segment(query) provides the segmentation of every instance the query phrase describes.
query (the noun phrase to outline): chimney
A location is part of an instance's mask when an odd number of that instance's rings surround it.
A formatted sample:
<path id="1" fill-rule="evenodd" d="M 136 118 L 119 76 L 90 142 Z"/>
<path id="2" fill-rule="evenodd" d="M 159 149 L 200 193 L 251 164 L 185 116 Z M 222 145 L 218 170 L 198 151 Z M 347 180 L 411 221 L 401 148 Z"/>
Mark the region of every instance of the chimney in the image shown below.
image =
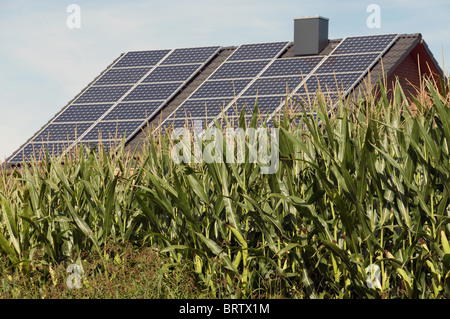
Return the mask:
<path id="1" fill-rule="evenodd" d="M 294 18 L 294 56 L 316 55 L 322 51 L 328 43 L 328 19 L 317 15 L 316 16 L 299 18 Z"/>

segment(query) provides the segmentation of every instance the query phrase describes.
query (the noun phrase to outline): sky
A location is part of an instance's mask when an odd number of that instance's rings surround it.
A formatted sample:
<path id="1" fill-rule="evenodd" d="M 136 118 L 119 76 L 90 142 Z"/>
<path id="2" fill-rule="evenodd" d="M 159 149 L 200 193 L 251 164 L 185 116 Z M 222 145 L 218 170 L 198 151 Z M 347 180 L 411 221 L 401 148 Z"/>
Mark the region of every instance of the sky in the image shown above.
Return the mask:
<path id="1" fill-rule="evenodd" d="M 127 51 L 165 49 L 218 45 L 223 46 L 236 46 L 241 44 L 280 41 L 293 41 L 294 18 L 308 16 L 319 15 L 329 19 L 329 39 L 335 39 L 350 36 L 393 33 L 421 33 L 434 56 L 446 74 L 450 71 L 450 27 L 449 21 L 450 0 L 431 0 L 427 1 L 409 0 L 370 1 L 302 0 L 168 0 L 90 1 L 38 0 L 0 0 L 0 161 L 5 160 L 35 133 L 118 57 Z M 372 29 L 366 22 L 373 12 L 366 9 L 372 4 L 378 5 L 380 26 Z M 79 28 L 70 28 L 74 12 L 66 9 L 72 4 L 79 6 Z"/>

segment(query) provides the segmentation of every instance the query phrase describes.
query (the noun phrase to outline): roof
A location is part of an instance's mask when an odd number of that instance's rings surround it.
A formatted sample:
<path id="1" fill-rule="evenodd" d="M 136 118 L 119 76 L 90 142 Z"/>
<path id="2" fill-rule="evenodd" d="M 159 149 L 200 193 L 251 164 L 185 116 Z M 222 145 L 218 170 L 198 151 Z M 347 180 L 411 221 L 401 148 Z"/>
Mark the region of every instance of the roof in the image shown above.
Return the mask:
<path id="1" fill-rule="evenodd" d="M 156 129 L 162 124 L 184 125 L 186 117 L 202 120 L 221 116 L 221 107 L 225 107 L 227 116 L 234 116 L 231 111 L 236 102 L 245 102 L 252 107 L 257 95 L 259 107 L 268 114 L 272 114 L 281 107 L 279 99 L 286 96 L 286 83 L 291 91 L 301 96 L 317 88 L 317 80 L 327 85 L 329 93 L 341 90 L 346 94 L 359 88 L 370 73 L 370 80 L 374 85 L 383 74 L 389 76 L 408 54 L 420 43 L 441 75 L 443 74 L 420 34 L 391 34 L 385 35 L 364 36 L 330 40 L 326 46 L 319 54 L 302 57 L 293 57 L 293 41 L 245 44 L 233 47 L 223 47 L 217 46 L 145 51 L 131 51 L 123 54 L 116 59 L 96 78 L 35 134 L 6 160 L 11 164 L 18 164 L 30 156 L 38 156 L 40 147 L 47 147 L 51 153 L 58 155 L 77 144 L 97 145 L 99 141 L 108 142 L 121 137 L 125 134 L 128 147 L 136 147 L 138 143 L 147 137 L 148 127 Z M 338 78 L 345 87 L 330 89 Z"/>

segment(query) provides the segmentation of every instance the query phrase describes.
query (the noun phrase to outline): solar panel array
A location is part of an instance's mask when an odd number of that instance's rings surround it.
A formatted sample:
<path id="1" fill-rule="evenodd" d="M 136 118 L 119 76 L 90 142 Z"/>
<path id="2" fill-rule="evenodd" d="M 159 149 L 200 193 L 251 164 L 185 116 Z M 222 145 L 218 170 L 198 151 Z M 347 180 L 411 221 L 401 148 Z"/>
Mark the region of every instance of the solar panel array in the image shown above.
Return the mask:
<path id="1" fill-rule="evenodd" d="M 138 51 L 128 52 L 102 74 L 73 101 L 17 152 L 8 162 L 17 163 L 30 158 L 42 158 L 42 154 L 46 151 L 53 155 L 58 155 L 76 145 L 87 144 L 92 148 L 100 142 L 105 143 L 121 140 L 123 136 L 131 137 L 134 133 L 138 132 L 157 111 L 173 96 L 211 59 L 218 53 L 220 46 L 189 48 L 170 50 Z"/>
<path id="2" fill-rule="evenodd" d="M 163 129 L 169 125 L 176 129 L 186 126 L 186 119 L 190 119 L 187 124 L 200 120 L 208 125 L 213 125 L 214 119 L 220 119 L 223 114 L 236 125 L 241 109 L 249 119 L 257 102 L 260 113 L 267 115 L 270 120 L 284 105 L 288 94 L 297 96 L 299 100 L 307 101 L 314 98 L 316 91 L 320 90 L 327 94 L 331 103 L 336 102 L 340 96 L 345 96 L 360 80 L 397 38 L 397 34 L 382 35 L 344 38 L 329 55 L 322 55 L 300 57 L 278 58 L 286 43 L 277 43 L 240 46 L 167 120 L 162 123 Z M 258 55 L 252 51 L 269 47 L 273 48 L 277 47 L 280 51 L 274 50 L 272 54 Z"/>
<path id="3" fill-rule="evenodd" d="M 240 45 L 197 89 L 161 124 L 164 129 L 169 125 L 176 129 L 184 127 L 186 123 L 187 118 L 193 121 L 198 121 L 207 122 L 219 116 L 225 108 L 226 110 L 234 100 L 243 96 L 249 96 L 246 92 L 250 90 L 255 92 L 255 82 L 288 47 L 289 42 L 276 42 L 272 43 L 250 44 Z M 282 95 L 286 90 L 281 90 Z M 267 87 L 268 94 L 270 89 Z M 272 88 L 278 90 L 280 88 Z"/>
<path id="4" fill-rule="evenodd" d="M 184 128 L 187 119 L 211 125 L 214 119 L 220 119 L 223 114 L 232 119 L 237 117 L 243 106 L 247 117 L 251 116 L 256 101 L 261 112 L 271 118 L 281 109 L 288 94 L 303 99 L 313 98 L 317 90 L 322 90 L 334 99 L 339 95 L 344 96 L 354 87 L 397 39 L 397 34 L 380 35 L 344 38 L 329 55 L 321 55 L 300 57 L 280 58 L 281 54 L 290 46 L 291 42 L 279 42 L 241 45 L 161 124 L 164 130 L 168 124 L 175 128 Z M 21 162 L 25 157 L 36 156 L 39 147 L 46 147 L 54 154 L 58 155 L 65 148 L 84 142 L 94 147 L 100 141 L 112 141 L 123 136 L 132 136 L 150 119 L 211 59 L 219 52 L 220 47 L 186 48 L 185 49 L 129 52 L 124 55 L 60 113 L 14 156 L 9 162 Z"/>

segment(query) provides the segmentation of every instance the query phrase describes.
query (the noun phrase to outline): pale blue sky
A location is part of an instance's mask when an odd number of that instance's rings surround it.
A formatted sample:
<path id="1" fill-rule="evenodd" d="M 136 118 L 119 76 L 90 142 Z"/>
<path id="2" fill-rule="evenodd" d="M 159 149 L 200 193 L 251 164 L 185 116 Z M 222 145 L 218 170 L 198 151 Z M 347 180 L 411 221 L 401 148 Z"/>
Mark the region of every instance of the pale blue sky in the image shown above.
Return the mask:
<path id="1" fill-rule="evenodd" d="M 329 19 L 329 35 L 330 39 L 358 35 L 392 33 L 421 33 L 439 63 L 443 66 L 443 51 L 446 62 L 445 71 L 449 72 L 450 44 L 450 0 L 335 1 L 329 0 L 306 1 L 302 0 L 226 0 L 182 0 L 78 1 L 0 0 L 0 161 L 5 159 L 46 123 L 64 106 L 122 53 L 131 50 L 145 50 L 217 45 L 227 46 L 250 43 L 293 40 L 293 18 L 319 14 Z M 69 15 L 66 11 L 67 6 L 72 3 L 81 6 L 81 29 L 69 29 L 65 23 Z M 371 29 L 367 27 L 367 6 L 372 3 L 381 6 L 381 29 Z"/>

